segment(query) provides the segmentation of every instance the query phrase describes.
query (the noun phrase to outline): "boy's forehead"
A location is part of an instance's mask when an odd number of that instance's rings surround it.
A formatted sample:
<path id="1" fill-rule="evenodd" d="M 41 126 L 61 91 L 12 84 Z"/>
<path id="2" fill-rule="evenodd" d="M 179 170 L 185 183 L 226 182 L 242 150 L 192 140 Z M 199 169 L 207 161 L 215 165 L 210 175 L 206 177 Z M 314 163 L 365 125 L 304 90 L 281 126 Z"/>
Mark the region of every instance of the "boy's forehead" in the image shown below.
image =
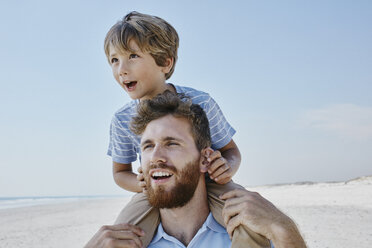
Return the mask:
<path id="1" fill-rule="evenodd" d="M 109 46 L 109 53 L 110 55 L 115 54 L 122 54 L 130 52 L 140 52 L 141 50 L 137 42 L 132 39 L 128 42 L 128 46 L 127 47 L 123 44 L 117 42 L 115 43 L 111 42 Z"/>

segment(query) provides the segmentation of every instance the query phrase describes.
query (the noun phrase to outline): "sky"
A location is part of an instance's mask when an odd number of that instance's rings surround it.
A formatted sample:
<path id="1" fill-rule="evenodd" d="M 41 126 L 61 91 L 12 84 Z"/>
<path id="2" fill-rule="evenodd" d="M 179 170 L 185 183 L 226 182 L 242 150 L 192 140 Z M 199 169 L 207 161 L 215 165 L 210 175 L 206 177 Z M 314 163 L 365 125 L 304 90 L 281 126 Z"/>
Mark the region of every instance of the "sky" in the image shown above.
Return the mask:
<path id="1" fill-rule="evenodd" d="M 174 73 L 168 82 L 191 87 L 207 92 L 217 101 L 226 117 L 237 132 L 234 137 L 242 155 L 242 162 L 234 180 L 245 186 L 311 181 L 316 182 L 341 181 L 372 174 L 372 1 L 321 0 L 307 1 L 107 1 L 75 1 L 17 0 L 0 2 L 0 197 L 39 196 L 119 195 L 128 193 L 116 185 L 113 180 L 111 159 L 107 154 L 110 122 L 114 112 L 131 100 L 114 80 L 103 50 L 103 40 L 110 27 L 132 10 L 162 17 L 175 27 L 180 37 L 179 59 Z"/>

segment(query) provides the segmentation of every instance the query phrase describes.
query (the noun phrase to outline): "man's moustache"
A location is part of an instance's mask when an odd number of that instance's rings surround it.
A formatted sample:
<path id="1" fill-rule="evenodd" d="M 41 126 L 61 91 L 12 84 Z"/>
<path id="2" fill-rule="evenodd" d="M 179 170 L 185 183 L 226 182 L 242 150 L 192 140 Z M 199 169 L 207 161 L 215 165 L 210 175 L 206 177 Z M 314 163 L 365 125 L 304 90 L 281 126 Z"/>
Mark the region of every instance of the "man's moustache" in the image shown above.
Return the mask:
<path id="1" fill-rule="evenodd" d="M 164 163 L 151 163 L 148 170 L 155 169 L 166 169 L 174 173 L 177 173 L 177 169 L 173 166 L 170 166 Z"/>

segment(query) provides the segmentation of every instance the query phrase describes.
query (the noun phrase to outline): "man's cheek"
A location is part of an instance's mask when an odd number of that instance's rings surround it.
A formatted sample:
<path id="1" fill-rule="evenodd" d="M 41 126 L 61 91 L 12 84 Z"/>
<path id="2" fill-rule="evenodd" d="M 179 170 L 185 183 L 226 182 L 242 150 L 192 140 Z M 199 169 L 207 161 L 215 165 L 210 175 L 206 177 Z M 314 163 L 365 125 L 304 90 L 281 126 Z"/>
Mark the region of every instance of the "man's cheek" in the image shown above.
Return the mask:
<path id="1" fill-rule="evenodd" d="M 149 174 L 149 170 L 145 170 L 148 168 L 142 168 L 144 169 L 143 173 L 144 179 L 148 187 L 149 185 L 150 187 L 151 179 L 151 178 Z"/>

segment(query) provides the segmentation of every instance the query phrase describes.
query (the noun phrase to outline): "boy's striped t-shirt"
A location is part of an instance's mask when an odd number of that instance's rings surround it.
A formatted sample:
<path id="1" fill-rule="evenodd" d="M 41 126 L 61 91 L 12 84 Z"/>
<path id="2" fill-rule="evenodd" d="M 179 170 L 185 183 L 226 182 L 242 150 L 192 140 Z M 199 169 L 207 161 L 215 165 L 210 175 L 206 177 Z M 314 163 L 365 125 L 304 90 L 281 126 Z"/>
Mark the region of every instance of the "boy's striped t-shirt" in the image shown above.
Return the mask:
<path id="1" fill-rule="evenodd" d="M 116 112 L 111 122 L 110 131 L 110 140 L 107 154 L 112 157 L 113 161 L 119 163 L 128 164 L 137 160 L 137 154 L 140 154 L 140 137 L 134 134 L 129 128 L 131 119 L 137 114 L 137 106 L 139 102 L 138 100 L 133 100 L 124 106 Z M 209 122 L 212 145 L 212 149 L 220 149 L 229 143 L 235 133 L 234 129 L 227 121 L 218 105 L 212 97 L 207 93 L 193 89 L 193 88 L 174 85 L 176 89 L 177 93 L 182 93 L 191 98 L 191 99 L 194 104 L 198 104 L 205 110 Z"/>

